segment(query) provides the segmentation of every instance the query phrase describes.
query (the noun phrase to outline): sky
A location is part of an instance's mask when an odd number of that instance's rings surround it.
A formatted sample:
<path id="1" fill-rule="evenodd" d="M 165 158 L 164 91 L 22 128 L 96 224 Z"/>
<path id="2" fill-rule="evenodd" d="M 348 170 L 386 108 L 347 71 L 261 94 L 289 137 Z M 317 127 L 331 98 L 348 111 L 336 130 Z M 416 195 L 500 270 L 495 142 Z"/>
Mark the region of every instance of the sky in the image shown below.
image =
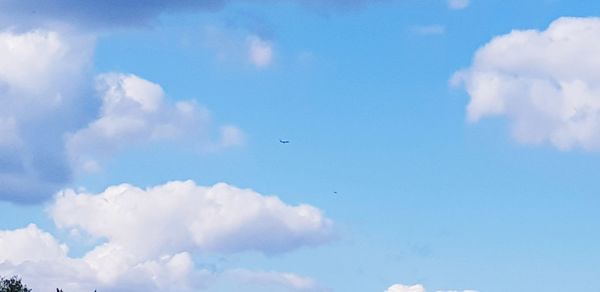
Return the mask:
<path id="1" fill-rule="evenodd" d="M 599 291 L 600 185 L 596 168 L 600 161 L 600 35 L 600 2 L 585 0 L 315 0 L 247 1 L 237 0 L 176 1 L 0 0 L 0 179 L 0 276 L 18 275 L 35 291 L 81 291 L 334 292 L 444 292 Z"/>

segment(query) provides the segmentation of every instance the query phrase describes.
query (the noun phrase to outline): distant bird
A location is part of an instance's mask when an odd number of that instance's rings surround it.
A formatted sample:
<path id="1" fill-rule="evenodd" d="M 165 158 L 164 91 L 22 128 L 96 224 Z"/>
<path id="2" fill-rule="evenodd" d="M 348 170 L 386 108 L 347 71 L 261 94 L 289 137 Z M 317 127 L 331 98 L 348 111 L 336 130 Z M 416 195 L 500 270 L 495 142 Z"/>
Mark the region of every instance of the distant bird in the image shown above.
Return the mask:
<path id="1" fill-rule="evenodd" d="M 338 194 L 338 192 L 336 191 L 333 192 L 334 194 Z"/>
<path id="2" fill-rule="evenodd" d="M 288 140 L 284 140 L 280 139 L 279 142 L 283 144 L 288 144 L 291 142 Z"/>

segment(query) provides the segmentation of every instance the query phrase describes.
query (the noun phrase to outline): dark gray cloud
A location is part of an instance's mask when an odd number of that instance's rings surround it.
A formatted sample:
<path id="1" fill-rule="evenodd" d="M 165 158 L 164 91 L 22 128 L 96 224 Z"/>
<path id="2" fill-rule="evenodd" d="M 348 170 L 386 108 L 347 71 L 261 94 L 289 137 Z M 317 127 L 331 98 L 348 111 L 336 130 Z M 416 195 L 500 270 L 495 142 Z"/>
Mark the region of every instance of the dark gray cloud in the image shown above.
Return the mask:
<path id="1" fill-rule="evenodd" d="M 152 22 L 163 12 L 168 12 L 190 10 L 215 10 L 221 8 L 227 0 L 145 0 L 141 1 L 133 0 L 46 0 L 42 1 L 36 0 L 1 0 L 0 5 L 0 22 L 5 27 L 34 27 L 57 23 L 77 24 L 86 27 L 142 26 Z"/>
<path id="2" fill-rule="evenodd" d="M 85 127 L 98 111 L 99 103 L 95 102 L 91 75 L 95 42 L 93 35 L 89 30 L 108 30 L 120 27 L 150 26 L 163 13 L 215 11 L 234 1 L 246 1 L 266 6 L 280 1 L 290 1 L 311 9 L 349 9 L 384 0 L 0 0 L 0 105 L 0 195 L 0 199 L 24 203 L 42 202 L 71 180 L 73 169 L 65 148 L 67 135 Z M 257 17 L 242 17 L 227 23 L 232 26 L 248 26 L 262 37 L 271 38 L 270 25 Z M 76 29 L 59 29 L 65 25 Z"/>
<path id="3" fill-rule="evenodd" d="M 86 28 L 107 28 L 149 25 L 156 21 L 157 17 L 164 13 L 183 12 L 215 11 L 220 9 L 232 2 L 255 2 L 259 5 L 273 4 L 277 0 L 41 0 L 0 0 L 0 26 L 5 27 L 20 28 L 25 29 L 36 27 L 59 24 L 68 24 Z M 380 2 L 385 0 L 288 0 L 314 9 L 345 9 L 359 7 L 370 2 Z"/>
<path id="4" fill-rule="evenodd" d="M 65 149 L 65 133 L 76 130 L 81 124 L 85 124 L 86 116 L 91 116 L 94 112 L 90 109 L 95 102 L 87 98 L 74 98 L 68 95 L 68 99 L 64 100 L 56 107 L 40 109 L 34 105 L 27 105 L 27 108 L 20 108 L 13 106 L 8 110 L 0 110 L 0 119 L 6 121 L 8 117 L 13 118 L 17 125 L 18 137 L 16 141 L 0 143 L 0 199 L 14 202 L 27 204 L 40 202 L 50 197 L 56 191 L 71 180 L 72 172 Z M 17 97 L 17 95 L 0 95 L 0 101 Z M 35 115 L 28 115 L 25 111 L 35 112 Z M 82 96 L 87 96 L 86 91 L 81 91 Z M 6 138 L 4 135 L 0 135 L 0 139 Z"/>
<path id="5" fill-rule="evenodd" d="M 10 31 L 0 32 L 0 118 L 0 199 L 21 203 L 36 203 L 46 200 L 71 181 L 73 174 L 100 169 L 103 161 L 110 159 L 111 155 L 127 146 L 162 141 L 185 144 L 200 150 L 214 151 L 243 143 L 243 133 L 233 125 L 224 125 L 218 128 L 213 125 L 207 110 L 191 101 L 168 102 L 162 89 L 159 85 L 130 74 L 104 74 L 93 79 L 92 63 L 95 38 L 63 34 L 39 29 L 23 33 Z"/>
<path id="6" fill-rule="evenodd" d="M 60 187 L 71 179 L 71 171 L 64 145 L 64 134 L 76 129 L 94 114 L 96 106 L 92 98 L 92 82 L 87 83 L 94 41 L 86 37 L 64 37 L 56 33 L 37 31 L 21 34 L 0 31 L 0 118 L 0 199 L 23 203 L 32 203 L 41 201 L 49 197 Z"/>

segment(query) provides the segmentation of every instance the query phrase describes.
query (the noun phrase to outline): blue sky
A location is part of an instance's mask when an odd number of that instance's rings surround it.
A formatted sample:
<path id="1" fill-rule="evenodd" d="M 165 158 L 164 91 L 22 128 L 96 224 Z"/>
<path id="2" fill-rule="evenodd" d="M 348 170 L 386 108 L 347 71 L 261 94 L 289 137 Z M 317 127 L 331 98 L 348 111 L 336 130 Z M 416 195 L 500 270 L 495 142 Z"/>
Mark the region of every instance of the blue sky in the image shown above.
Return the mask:
<path id="1" fill-rule="evenodd" d="M 381 291 L 396 292 L 447 291 L 599 291 L 599 182 L 595 169 L 600 148 L 600 98 L 599 59 L 600 5 L 592 1 L 521 1 L 469 0 L 454 8 L 447 1 L 275 1 L 149 2 L 145 5 L 107 2 L 55 0 L 40 8 L 33 1 L 0 1 L 0 72 L 0 99 L 8 106 L 0 111 L 0 212 L 0 274 L 20 274 L 36 291 L 62 284 L 66 291 L 202 291 Z"/>

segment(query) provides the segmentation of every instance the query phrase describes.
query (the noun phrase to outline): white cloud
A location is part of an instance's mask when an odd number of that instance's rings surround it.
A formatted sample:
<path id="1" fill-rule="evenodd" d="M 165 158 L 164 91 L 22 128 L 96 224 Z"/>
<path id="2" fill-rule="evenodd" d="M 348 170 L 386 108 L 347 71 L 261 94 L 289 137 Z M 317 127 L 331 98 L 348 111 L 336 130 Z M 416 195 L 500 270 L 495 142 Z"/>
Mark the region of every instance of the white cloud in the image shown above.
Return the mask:
<path id="1" fill-rule="evenodd" d="M 48 106 L 58 106 L 63 99 L 67 98 L 65 91 L 80 83 L 78 77 L 89 64 L 93 46 L 93 39 L 82 37 L 71 37 L 51 31 L 35 30 L 22 33 L 18 33 L 7 31 L 0 32 L 0 79 L 4 88 L 3 92 L 23 94 L 22 98 L 32 101 L 40 102 Z"/>
<path id="2" fill-rule="evenodd" d="M 67 257 L 68 248 L 63 244 L 59 244 L 57 240 L 50 234 L 41 230 L 36 226 L 32 224 L 25 228 L 8 231 L 0 231 L 0 274 L 5 275 L 21 275 L 30 288 L 44 290 L 57 285 L 67 285 L 59 287 L 74 287 L 70 282 L 74 279 L 66 280 L 61 277 L 70 272 L 72 278 L 83 280 L 90 270 L 86 265 L 78 261 L 72 260 Z"/>
<path id="3" fill-rule="evenodd" d="M 50 261 L 62 258 L 66 256 L 68 249 L 65 245 L 60 244 L 49 234 L 40 230 L 36 225 L 32 224 L 25 228 L 12 231 L 0 231 L 0 262 L 9 262 L 13 264 L 20 264 L 26 261 Z"/>
<path id="4" fill-rule="evenodd" d="M 190 253 L 186 252 L 181 252 L 173 254 L 164 254 L 160 256 L 149 258 L 139 258 L 128 250 L 113 244 L 109 243 L 97 247 L 82 258 L 76 260 L 84 263 L 91 272 L 94 284 L 103 288 L 103 290 L 122 291 L 194 291 L 207 285 L 215 275 L 209 271 L 196 268 Z"/>
<path id="5" fill-rule="evenodd" d="M 320 287 L 316 281 L 310 278 L 292 273 L 287 273 L 275 272 L 255 271 L 243 269 L 236 269 L 225 272 L 224 276 L 230 277 L 237 281 L 247 284 L 253 284 L 263 286 L 272 286 L 282 288 L 288 291 L 301 291 L 310 292 L 325 291 L 325 289 Z"/>
<path id="6" fill-rule="evenodd" d="M 425 292 L 425 287 L 424 289 L 422 285 L 404 286 L 406 285 L 397 284 L 393 285 L 384 292 Z"/>
<path id="7" fill-rule="evenodd" d="M 323 216 L 320 210 L 308 205 L 289 206 L 275 197 L 264 196 L 250 190 L 243 190 L 222 183 L 211 187 L 200 187 L 188 181 L 169 183 L 144 190 L 128 185 L 114 186 L 99 194 L 94 195 L 65 190 L 58 194 L 55 201 L 49 208 L 49 212 L 59 227 L 78 230 L 105 241 L 79 258 L 69 257 L 67 246 L 58 242 L 53 236 L 32 225 L 22 229 L 0 232 L 0 275 L 20 275 L 33 290 L 45 290 L 49 287 L 60 287 L 71 292 L 100 290 L 105 291 L 158 291 L 179 292 L 196 291 L 221 278 L 264 286 L 273 286 L 293 291 L 323 291 L 314 280 L 294 273 L 268 272 L 237 269 L 218 272 L 197 268 L 191 253 L 216 252 L 226 254 L 247 251 L 260 251 L 266 253 L 282 252 L 303 246 L 324 243 L 332 238 L 332 222 Z"/>
<path id="8" fill-rule="evenodd" d="M 413 26 L 411 29 L 412 32 L 417 34 L 424 35 L 440 35 L 444 34 L 446 30 L 444 26 L 442 25 L 425 25 L 423 26 Z"/>
<path id="9" fill-rule="evenodd" d="M 217 60 L 220 62 L 229 62 L 237 65 L 242 64 L 248 64 L 260 69 L 267 68 L 273 64 L 276 54 L 274 41 L 266 38 L 254 32 L 241 27 L 226 27 L 208 26 L 204 28 L 203 39 L 203 45 L 214 52 Z"/>
<path id="10" fill-rule="evenodd" d="M 44 291 L 51 287 L 59 287 L 65 291 L 76 292 L 102 291 L 113 292 L 127 291 L 138 292 L 187 292 L 204 290 L 219 280 L 230 282 L 235 282 L 258 287 L 273 287 L 293 292 L 320 292 L 327 291 L 319 286 L 313 279 L 292 273 L 255 271 L 244 269 L 235 269 L 218 272 L 197 268 L 190 253 L 183 252 L 172 255 L 164 255 L 158 258 L 136 261 L 131 260 L 131 256 L 122 250 L 97 248 L 81 258 L 63 257 L 42 260 L 31 257 L 18 264 L 7 261 L 0 254 L 0 274 L 7 275 L 20 275 L 27 286 L 35 291 Z M 25 239 L 12 238 L 17 244 L 32 238 Z M 49 249 L 40 249 L 41 254 Z M 23 230 L 16 230 L 8 232 L 20 232 Z"/>
<path id="11" fill-rule="evenodd" d="M 0 38 L 0 112 L 0 169 L 0 198 L 21 202 L 33 202 L 45 198 L 70 179 L 70 168 L 64 152 L 63 134 L 73 129 L 86 118 L 88 112 L 86 106 L 89 102 L 85 94 L 88 88 L 86 81 L 90 75 L 90 66 L 94 43 L 93 38 L 85 37 L 72 34 L 68 36 L 55 32 L 40 30 L 23 32 L 0 31 Z"/>
<path id="12" fill-rule="evenodd" d="M 72 31 L 58 32 L 38 29 L 29 31 L 0 31 L 0 146 L 0 199 L 26 203 L 33 203 L 45 200 L 70 181 L 74 170 L 97 171 L 112 154 L 128 146 L 160 140 L 166 140 L 185 143 L 201 151 L 213 151 L 242 144 L 244 140 L 243 131 L 232 125 L 214 127 L 208 110 L 191 101 L 169 102 L 160 86 L 134 75 L 115 73 L 101 75 L 96 78 L 97 88 L 93 86 L 92 68 L 95 39 Z M 94 91 L 98 91 L 101 100 L 94 99 Z"/>
<path id="13" fill-rule="evenodd" d="M 395 284 L 387 289 L 385 292 L 425 292 L 426 290 L 423 286 L 419 284 L 411 286 L 401 285 L 403 284 Z M 476 290 L 436 290 L 436 292 L 479 292 Z"/>
<path id="14" fill-rule="evenodd" d="M 470 4 L 470 0 L 447 0 L 447 4 L 450 9 L 458 10 L 467 8 Z"/>
<path id="15" fill-rule="evenodd" d="M 53 236 L 41 230 L 33 224 L 25 228 L 9 231 L 0 231 L 0 274 L 7 275 L 18 275 L 22 276 L 26 284 L 35 291 L 42 291 L 57 287 L 73 292 L 98 290 L 109 291 L 192 291 L 202 287 L 209 281 L 212 276 L 210 272 L 196 269 L 189 253 L 183 252 L 171 255 L 166 255 L 153 259 L 144 259 L 134 260 L 127 250 L 105 248 L 105 245 L 98 247 L 82 258 L 72 258 L 67 255 L 67 247 L 63 244 L 59 244 Z"/>
<path id="16" fill-rule="evenodd" d="M 162 253 L 172 253 L 190 249 L 202 251 L 233 252 L 253 250 L 268 253 L 285 252 L 302 246 L 320 244 L 332 239 L 332 222 L 323 215 L 321 211 L 309 205 L 288 206 L 276 197 L 264 196 L 248 189 L 239 189 L 222 183 L 209 187 L 197 186 L 193 181 L 177 182 L 177 181 L 146 189 L 142 189 L 126 184 L 110 187 L 100 194 L 79 193 L 70 189 L 60 192 L 50 209 L 50 213 L 57 225 L 63 228 L 77 228 L 93 236 L 109 239 L 112 248 L 123 248 L 142 258 L 158 256 Z"/>
<path id="17" fill-rule="evenodd" d="M 97 170 L 100 166 L 100 161 L 105 160 L 115 152 L 128 146 L 162 140 L 175 140 L 181 142 L 187 142 L 197 149 L 215 150 L 220 148 L 240 145 L 244 140 L 243 132 L 234 126 L 226 126 L 221 128 L 220 135 L 216 140 L 211 138 L 211 120 L 209 112 L 192 101 L 180 101 L 172 104 L 165 100 L 165 94 L 159 85 L 130 74 L 109 73 L 97 77 L 98 89 L 101 93 L 102 104 L 100 110 L 99 117 L 84 128 L 69 136 L 67 147 L 69 155 L 78 168 L 86 170 Z"/>
<path id="18" fill-rule="evenodd" d="M 104 74 L 97 77 L 98 88 L 94 89 L 94 85 L 91 66 L 95 41 L 93 37 L 82 36 L 72 32 L 65 33 L 43 30 L 20 32 L 0 31 L 0 146 L 0 199 L 24 203 L 34 203 L 45 200 L 71 180 L 74 170 L 99 170 L 104 162 L 116 152 L 128 146 L 160 140 L 167 140 L 187 144 L 201 151 L 213 151 L 242 144 L 244 140 L 243 132 L 232 125 L 214 127 L 208 111 L 192 101 L 169 102 L 160 86 L 136 76 L 118 73 Z M 96 89 L 102 100 L 94 99 Z"/>
<path id="19" fill-rule="evenodd" d="M 506 116 L 510 122 L 513 134 L 519 142 L 531 144 L 548 143 L 562 150 L 581 148 L 588 150 L 600 150 L 600 38 L 600 18 L 561 18 L 553 22 L 545 31 L 529 30 L 519 30 L 497 37 L 477 51 L 471 67 L 455 74 L 452 81 L 456 85 L 464 85 L 471 98 L 467 109 L 469 121 L 475 122 L 487 116 Z"/>
<path id="20" fill-rule="evenodd" d="M 272 64 L 274 52 L 272 43 L 259 37 L 255 35 L 252 35 L 247 38 L 248 50 L 248 58 L 249 62 L 259 68 L 264 68 Z"/>
<path id="21" fill-rule="evenodd" d="M 235 126 L 228 125 L 220 127 L 220 139 L 217 145 L 218 148 L 227 147 L 237 146 L 243 144 L 245 140 L 245 135 L 239 128 Z"/>
<path id="22" fill-rule="evenodd" d="M 387 289 L 385 292 L 425 292 L 425 290 L 423 286 L 422 285 L 404 286 L 406 285 L 396 284 Z"/>

